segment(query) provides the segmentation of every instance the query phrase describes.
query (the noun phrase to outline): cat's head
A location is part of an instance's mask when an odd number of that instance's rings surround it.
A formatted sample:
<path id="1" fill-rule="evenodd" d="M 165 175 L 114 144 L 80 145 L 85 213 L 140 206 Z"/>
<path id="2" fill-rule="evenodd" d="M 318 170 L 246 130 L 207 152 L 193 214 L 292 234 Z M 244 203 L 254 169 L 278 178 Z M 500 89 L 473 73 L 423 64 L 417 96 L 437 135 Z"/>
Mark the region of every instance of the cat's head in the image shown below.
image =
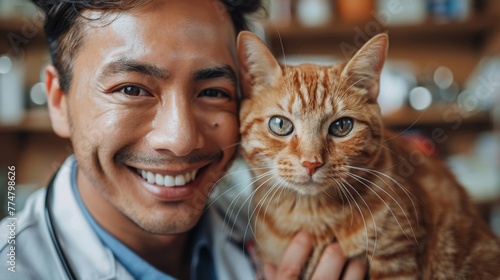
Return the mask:
<path id="1" fill-rule="evenodd" d="M 377 35 L 369 41 L 347 62 L 329 67 L 306 64 L 295 66 L 280 65 L 260 39 L 250 32 L 241 32 L 238 37 L 238 54 L 241 72 L 243 95 L 240 114 L 240 130 L 242 137 L 242 151 L 245 158 L 258 175 L 267 171 L 284 186 L 303 194 L 314 194 L 335 186 L 348 178 L 346 172 L 352 169 L 348 166 L 369 168 L 374 162 L 380 149 L 380 143 L 383 131 L 380 110 L 376 100 L 379 92 L 379 78 L 386 57 L 388 45 L 388 36 L 384 34 Z"/>

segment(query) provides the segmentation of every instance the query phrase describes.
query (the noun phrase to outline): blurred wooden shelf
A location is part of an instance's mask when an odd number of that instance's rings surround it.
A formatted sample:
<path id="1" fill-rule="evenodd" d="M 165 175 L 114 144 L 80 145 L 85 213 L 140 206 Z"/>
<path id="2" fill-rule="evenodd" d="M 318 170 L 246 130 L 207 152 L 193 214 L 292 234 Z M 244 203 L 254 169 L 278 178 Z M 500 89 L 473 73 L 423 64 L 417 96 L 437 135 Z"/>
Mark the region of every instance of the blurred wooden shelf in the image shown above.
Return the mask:
<path id="1" fill-rule="evenodd" d="M 24 115 L 23 119 L 17 124 L 9 125 L 11 124 L 0 124 L 0 132 L 52 132 L 52 128 L 48 110 L 44 108 L 39 109 L 27 110 Z"/>
<path id="2" fill-rule="evenodd" d="M 457 129 L 459 129 L 463 126 L 472 126 L 477 129 L 486 127 L 487 128 L 492 127 L 492 119 L 489 112 L 475 112 L 471 113 L 461 112 L 459 108 L 455 106 L 439 106 L 435 105 L 421 111 L 419 111 L 409 108 L 403 108 L 388 115 L 382 117 L 386 127 L 402 129 L 428 127 L 440 127 L 444 129 L 450 127 Z"/>
<path id="3" fill-rule="evenodd" d="M 26 32 L 34 33 L 33 26 L 38 33 L 43 33 L 43 20 L 34 21 L 36 18 L 31 19 L 26 17 L 9 17 L 11 18 L 0 17 L 0 31 L 5 32 L 17 32 L 21 33 Z"/>
<path id="4" fill-rule="evenodd" d="M 415 40 L 433 38 L 437 37 L 443 40 L 452 37 L 458 37 L 474 36 L 492 31 L 494 25 L 500 21 L 497 17 L 491 16 L 474 15 L 468 19 L 460 21 L 447 21 L 443 22 L 430 19 L 418 24 L 384 25 L 375 20 L 358 22 L 341 22 L 333 21 L 322 26 L 314 27 L 306 27 L 296 22 L 294 22 L 289 25 L 281 27 L 270 24 L 266 26 L 267 35 L 270 41 L 280 39 L 284 42 L 290 40 L 296 39 L 305 40 L 305 39 L 342 41 L 347 38 L 351 42 L 355 35 L 361 32 L 369 37 L 376 34 L 368 34 L 375 31 L 373 26 L 378 26 L 381 32 L 387 31 L 392 38 L 412 38 Z"/>
<path id="5" fill-rule="evenodd" d="M 384 25 L 374 20 L 355 23 L 332 22 L 318 27 L 303 27 L 294 20 L 290 25 L 281 27 L 270 24 L 265 27 L 267 43 L 272 53 L 278 57 L 298 55 L 329 55 L 341 60 L 347 60 L 371 37 L 382 32 L 388 32 L 390 40 L 388 59 L 393 60 L 410 62 L 414 67 L 417 75 L 422 75 L 430 65 L 442 65 L 451 69 L 458 84 L 464 85 L 471 72 L 483 56 L 491 39 L 500 26 L 500 16 L 477 14 L 466 20 L 443 22 L 428 20 L 419 24 L 407 25 Z"/>
<path id="6" fill-rule="evenodd" d="M 10 18 L 0 18 L 0 37 L 4 43 L 10 45 L 15 44 L 19 46 L 24 46 L 27 44 L 33 44 L 37 45 L 42 44 L 46 44 L 45 36 L 43 28 L 43 21 L 41 20 L 35 22 L 34 19 L 30 19 L 26 17 L 21 18 L 15 17 Z"/>

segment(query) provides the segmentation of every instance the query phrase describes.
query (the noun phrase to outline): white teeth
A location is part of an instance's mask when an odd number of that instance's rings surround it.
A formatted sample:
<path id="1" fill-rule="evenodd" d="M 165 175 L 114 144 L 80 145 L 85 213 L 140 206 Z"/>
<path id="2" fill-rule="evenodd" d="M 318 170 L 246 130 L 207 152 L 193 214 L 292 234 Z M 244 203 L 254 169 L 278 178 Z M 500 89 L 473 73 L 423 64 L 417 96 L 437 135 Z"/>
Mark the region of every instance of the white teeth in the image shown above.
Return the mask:
<path id="1" fill-rule="evenodd" d="M 149 184 L 150 183 L 154 183 L 155 181 L 155 175 L 151 172 L 147 172 L 147 178 L 146 178 Z"/>
<path id="2" fill-rule="evenodd" d="M 166 175 L 165 177 L 164 175 L 164 186 L 167 187 L 171 187 L 175 186 L 175 180 L 173 176 Z"/>
<path id="3" fill-rule="evenodd" d="M 155 183 L 158 185 L 164 185 L 164 176 L 160 175 L 161 174 L 156 174 L 155 177 Z"/>
<path id="4" fill-rule="evenodd" d="M 176 175 L 175 178 L 175 185 L 177 186 L 181 185 L 185 185 L 186 180 L 184 176 L 185 175 L 180 174 L 182 175 Z"/>
<path id="5" fill-rule="evenodd" d="M 151 184 L 155 184 L 160 186 L 171 187 L 178 186 L 182 186 L 194 180 L 196 176 L 198 170 L 193 170 L 184 174 L 172 175 L 164 175 L 153 173 L 149 171 L 138 169 L 138 173 L 146 180 Z"/>

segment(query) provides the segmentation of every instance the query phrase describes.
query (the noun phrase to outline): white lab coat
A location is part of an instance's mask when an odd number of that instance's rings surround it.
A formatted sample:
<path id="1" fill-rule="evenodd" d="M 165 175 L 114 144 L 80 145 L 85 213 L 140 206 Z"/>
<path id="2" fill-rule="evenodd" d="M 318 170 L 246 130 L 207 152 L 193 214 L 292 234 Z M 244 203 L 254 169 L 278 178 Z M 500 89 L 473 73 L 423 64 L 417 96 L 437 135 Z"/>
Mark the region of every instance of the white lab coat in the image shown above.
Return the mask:
<path id="1" fill-rule="evenodd" d="M 53 197 L 51 208 L 52 219 L 62 248 L 70 264 L 78 279 L 134 279 L 116 259 L 108 248 L 104 247 L 79 208 L 71 188 L 70 180 L 71 166 L 75 159 L 70 156 L 59 170 L 52 189 Z M 50 280 L 67 279 L 66 275 L 49 234 L 45 212 L 45 203 L 46 189 L 41 189 L 31 195 L 22 211 L 17 216 L 15 247 L 15 273 L 8 271 L 9 264 L 7 255 L 11 244 L 7 244 L 9 233 L 8 225 L 11 220 L 4 219 L 0 224 L 0 279 L 45 279 Z M 228 211 L 220 208 L 229 205 L 227 199 L 219 199 L 208 208 L 213 248 L 214 259 L 218 278 L 222 280 L 247 279 L 255 279 L 251 262 L 238 244 L 244 243 L 242 239 L 246 235 L 241 230 L 241 225 L 246 225 L 246 222 L 240 222 L 233 228 L 231 223 L 228 227 L 227 218 L 223 215 Z M 239 213 L 240 218 L 245 218 L 249 216 Z M 248 230 L 243 226 L 244 232 Z"/>

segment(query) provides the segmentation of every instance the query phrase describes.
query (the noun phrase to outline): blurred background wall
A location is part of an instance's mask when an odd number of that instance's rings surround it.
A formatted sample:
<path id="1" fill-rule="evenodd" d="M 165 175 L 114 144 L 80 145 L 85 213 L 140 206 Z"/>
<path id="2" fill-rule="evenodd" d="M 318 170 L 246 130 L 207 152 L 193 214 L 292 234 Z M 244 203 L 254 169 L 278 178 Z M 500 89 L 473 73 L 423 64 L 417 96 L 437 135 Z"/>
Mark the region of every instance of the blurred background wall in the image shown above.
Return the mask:
<path id="1" fill-rule="evenodd" d="M 289 63 L 315 62 L 325 64 L 346 60 L 371 37 L 382 32 L 389 32 L 390 42 L 388 61 L 382 73 L 380 101 L 386 125 L 414 142 L 416 147 L 414 156 L 404 160 L 407 173 L 418 167 L 420 154 L 425 154 L 443 159 L 470 193 L 487 221 L 500 233 L 500 1 L 490 0 L 266 0 L 268 17 L 256 24 L 255 32 L 259 34 L 278 58 Z M 43 69 L 50 61 L 42 28 L 43 16 L 26 0 L 0 0 L 0 187 L 0 216 L 6 215 L 7 187 L 7 167 L 14 165 L 16 169 L 16 199 L 19 211 L 27 194 L 45 185 L 62 162 L 73 151 L 69 142 L 53 134 L 46 107 L 46 99 L 43 83 Z"/>

